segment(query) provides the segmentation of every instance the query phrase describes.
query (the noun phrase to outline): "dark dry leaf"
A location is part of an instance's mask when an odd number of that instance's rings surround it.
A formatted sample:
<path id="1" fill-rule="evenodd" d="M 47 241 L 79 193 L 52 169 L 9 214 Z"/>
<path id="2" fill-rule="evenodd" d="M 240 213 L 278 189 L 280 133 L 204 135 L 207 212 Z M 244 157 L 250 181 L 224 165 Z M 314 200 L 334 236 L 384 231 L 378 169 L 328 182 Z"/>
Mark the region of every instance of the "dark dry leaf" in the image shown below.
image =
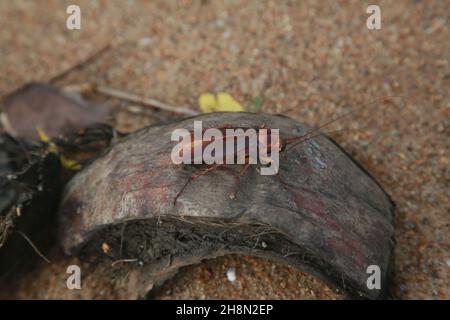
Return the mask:
<path id="1" fill-rule="evenodd" d="M 3 104 L 2 124 L 9 133 L 18 138 L 39 139 L 36 128 L 41 128 L 50 138 L 69 135 L 92 124 L 107 121 L 111 114 L 111 110 L 106 106 L 99 106 L 85 101 L 80 97 L 62 92 L 55 88 L 45 83 L 29 83 L 11 94 L 4 99 Z"/>
<path id="2" fill-rule="evenodd" d="M 39 143 L 29 143 L 17 140 L 6 134 L 1 134 L 0 139 L 0 280 L 24 262 L 28 264 L 37 259 L 36 251 L 29 241 L 37 248 L 43 248 L 51 239 L 55 229 L 54 219 L 60 195 L 60 166 L 58 155 L 48 152 L 45 144 Z"/>

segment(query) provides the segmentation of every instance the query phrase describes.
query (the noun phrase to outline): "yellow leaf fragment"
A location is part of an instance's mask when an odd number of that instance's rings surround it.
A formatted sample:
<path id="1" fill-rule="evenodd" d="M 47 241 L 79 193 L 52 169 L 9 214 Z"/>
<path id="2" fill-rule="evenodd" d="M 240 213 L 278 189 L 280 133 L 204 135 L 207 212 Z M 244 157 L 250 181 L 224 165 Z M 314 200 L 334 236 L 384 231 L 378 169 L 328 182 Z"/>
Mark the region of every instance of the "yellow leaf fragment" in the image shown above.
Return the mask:
<path id="1" fill-rule="evenodd" d="M 38 134 L 41 141 L 48 143 L 48 145 L 47 150 L 52 153 L 58 154 L 59 152 L 57 146 L 52 142 L 51 141 L 47 134 L 40 128 L 36 128 L 36 130 Z M 77 161 L 66 158 L 64 155 L 60 154 L 60 160 L 63 167 L 68 169 L 75 170 L 79 170 L 81 169 L 81 165 Z"/>
<path id="2" fill-rule="evenodd" d="M 41 141 L 48 143 L 48 145 L 47 150 L 52 153 L 58 153 L 58 150 L 56 145 L 50 141 L 50 139 L 45 132 L 41 128 L 37 127 L 36 130 L 38 134 Z"/>
<path id="3" fill-rule="evenodd" d="M 81 164 L 74 160 L 69 159 L 64 156 L 65 155 L 60 155 L 60 160 L 63 167 L 68 169 L 75 170 L 80 170 L 81 168 Z"/>
<path id="4" fill-rule="evenodd" d="M 36 130 L 38 134 L 41 141 L 45 142 L 49 142 L 50 140 L 46 133 L 40 128 L 38 127 L 37 126 Z"/>
<path id="5" fill-rule="evenodd" d="M 245 109 L 241 106 L 239 102 L 234 99 L 230 94 L 222 92 L 221 92 L 217 94 L 217 98 L 218 104 L 217 111 L 239 112 L 245 111 Z"/>
<path id="6" fill-rule="evenodd" d="M 245 110 L 238 101 L 237 101 L 229 94 L 224 92 L 220 92 L 215 95 L 211 93 L 207 93 L 203 94 L 199 97 L 199 102 L 200 110 L 205 113 L 210 112 L 241 112 L 245 111 Z"/>
<path id="7" fill-rule="evenodd" d="M 210 93 L 205 93 L 207 94 L 203 94 L 199 97 L 199 101 L 200 111 L 204 113 L 213 112 L 214 112 L 217 105 L 217 103 L 215 95 Z"/>

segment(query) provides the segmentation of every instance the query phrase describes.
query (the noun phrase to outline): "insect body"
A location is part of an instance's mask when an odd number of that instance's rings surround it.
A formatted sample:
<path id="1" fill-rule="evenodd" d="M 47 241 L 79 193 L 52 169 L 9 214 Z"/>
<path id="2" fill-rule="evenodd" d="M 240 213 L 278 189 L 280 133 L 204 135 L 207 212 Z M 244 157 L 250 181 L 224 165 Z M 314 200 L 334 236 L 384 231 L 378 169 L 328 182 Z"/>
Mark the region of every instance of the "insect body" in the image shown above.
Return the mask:
<path id="1" fill-rule="evenodd" d="M 256 164 L 260 161 L 266 161 L 268 157 L 273 154 L 278 153 L 280 149 L 280 142 L 278 129 L 239 127 L 225 126 L 203 130 L 201 127 L 201 121 L 194 121 L 194 132 L 184 131 L 175 131 L 172 135 L 172 141 L 177 140 L 181 137 L 181 142 L 174 147 L 172 154 L 172 161 L 176 164 L 208 164 L 243 164 L 247 163 Z"/>
<path id="2" fill-rule="evenodd" d="M 289 138 L 281 138 L 278 129 L 269 129 L 262 126 L 258 128 L 240 127 L 233 127 L 230 125 L 216 128 L 202 129 L 200 134 L 191 131 L 185 132 L 183 136 L 179 132 L 172 136 L 172 140 L 177 137 L 182 137 L 181 142 L 174 147 L 172 154 L 172 159 L 174 163 L 179 164 L 183 163 L 188 164 L 207 165 L 207 167 L 192 176 L 185 184 L 176 196 L 174 200 L 174 206 L 179 197 L 190 182 L 205 174 L 230 164 L 239 164 L 244 165 L 242 169 L 236 178 L 236 185 L 245 174 L 250 165 L 259 165 L 261 175 L 278 175 L 279 165 L 279 154 L 285 151 L 287 146 L 299 142 L 308 138 L 316 129 L 310 131 L 303 135 Z M 235 199 L 236 192 L 235 191 L 229 196 Z"/>

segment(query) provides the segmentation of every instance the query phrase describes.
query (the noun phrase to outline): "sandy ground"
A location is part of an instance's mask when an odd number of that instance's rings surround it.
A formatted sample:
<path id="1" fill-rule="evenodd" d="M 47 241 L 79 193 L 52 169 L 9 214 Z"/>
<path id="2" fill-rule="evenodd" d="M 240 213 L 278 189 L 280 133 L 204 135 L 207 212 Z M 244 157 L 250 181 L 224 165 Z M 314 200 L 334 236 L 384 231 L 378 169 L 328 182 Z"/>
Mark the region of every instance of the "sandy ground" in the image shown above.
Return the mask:
<path id="1" fill-rule="evenodd" d="M 226 91 L 247 106 L 256 95 L 264 98 L 263 111 L 284 114 L 310 124 L 319 124 L 354 107 L 386 95 L 405 95 L 407 99 L 388 104 L 374 103 L 363 107 L 356 117 L 338 124 L 337 128 L 366 127 L 363 131 L 349 131 L 337 137 L 338 141 L 378 179 L 397 204 L 394 292 L 401 298 L 450 298 L 450 156 L 450 58 L 449 1 L 378 1 L 382 11 L 382 30 L 367 30 L 366 25 L 368 3 L 357 1 L 150 1 L 76 1 L 82 9 L 82 30 L 68 30 L 65 25 L 67 1 L 12 1 L 0 0 L 0 96 L 32 80 L 46 81 L 107 43 L 113 44 L 111 49 L 85 68 L 70 74 L 59 82 L 60 86 L 91 82 L 123 90 L 145 97 L 155 98 L 174 105 L 188 105 L 197 110 L 197 97 L 204 92 Z M 333 298 L 333 293 L 311 276 L 261 259 L 230 256 L 187 268 L 154 295 L 161 298 Z M 119 124 L 127 129 L 137 128 L 154 120 L 119 115 Z M 226 279 L 226 269 L 236 267 L 238 280 L 232 283 Z"/>

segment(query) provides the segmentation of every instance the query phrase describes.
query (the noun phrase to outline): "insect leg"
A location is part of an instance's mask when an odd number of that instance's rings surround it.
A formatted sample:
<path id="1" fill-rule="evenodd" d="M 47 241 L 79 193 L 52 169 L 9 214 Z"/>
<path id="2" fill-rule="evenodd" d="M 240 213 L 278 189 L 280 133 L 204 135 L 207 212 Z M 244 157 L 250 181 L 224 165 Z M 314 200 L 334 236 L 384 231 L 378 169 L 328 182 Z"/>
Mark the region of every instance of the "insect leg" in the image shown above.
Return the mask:
<path id="1" fill-rule="evenodd" d="M 182 193 L 183 193 L 185 189 L 188 185 L 190 183 L 194 180 L 203 175 L 207 173 L 215 170 L 221 167 L 222 166 L 224 166 L 224 164 L 215 164 L 193 175 L 189 178 L 181 189 L 175 197 L 173 203 L 175 207 L 177 200 Z"/>

